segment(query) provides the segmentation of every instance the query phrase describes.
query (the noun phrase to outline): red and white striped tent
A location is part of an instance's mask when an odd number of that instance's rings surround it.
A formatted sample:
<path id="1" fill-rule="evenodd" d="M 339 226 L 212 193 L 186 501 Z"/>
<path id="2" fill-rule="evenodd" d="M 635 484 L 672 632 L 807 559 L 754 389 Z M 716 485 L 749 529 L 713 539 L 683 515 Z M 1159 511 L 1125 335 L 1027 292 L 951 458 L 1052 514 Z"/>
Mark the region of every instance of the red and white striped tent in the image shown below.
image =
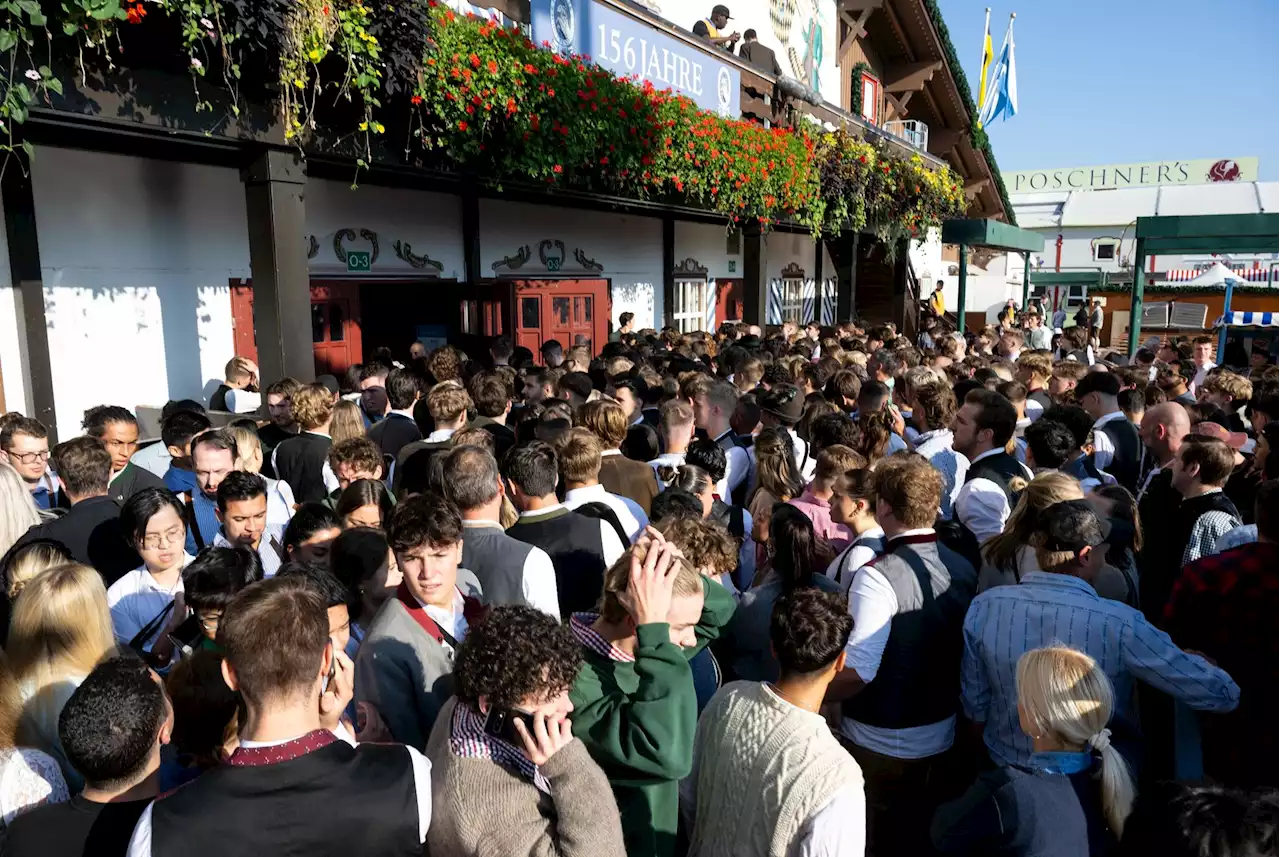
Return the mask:
<path id="1" fill-rule="evenodd" d="M 1218 268 L 1228 271 L 1242 281 L 1252 283 L 1267 283 L 1270 275 L 1273 282 L 1280 282 L 1280 272 L 1273 273 L 1275 269 L 1262 267 L 1247 267 L 1243 266 L 1228 268 L 1220 263 L 1216 263 L 1208 269 L 1174 269 L 1167 272 L 1164 279 L 1168 282 L 1190 282 Z"/>

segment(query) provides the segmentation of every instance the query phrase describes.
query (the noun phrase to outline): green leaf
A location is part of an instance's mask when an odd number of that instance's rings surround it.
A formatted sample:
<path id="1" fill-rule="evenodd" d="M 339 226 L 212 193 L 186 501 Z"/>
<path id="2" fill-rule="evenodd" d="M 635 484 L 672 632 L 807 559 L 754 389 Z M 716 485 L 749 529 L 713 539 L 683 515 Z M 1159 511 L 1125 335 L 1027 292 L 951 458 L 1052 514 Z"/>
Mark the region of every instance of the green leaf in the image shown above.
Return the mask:
<path id="1" fill-rule="evenodd" d="M 42 13 L 36 12 L 30 14 L 30 22 L 33 27 L 44 27 L 47 23 L 47 17 Z"/>
<path id="2" fill-rule="evenodd" d="M 23 141 L 21 145 L 27 157 L 29 163 L 35 159 L 35 149 L 33 144 L 28 141 Z"/>
<path id="3" fill-rule="evenodd" d="M 50 77 L 46 82 L 48 89 L 58 95 L 63 95 L 63 87 L 59 79 Z"/>
<path id="4" fill-rule="evenodd" d="M 5 29 L 0 31 L 0 52 L 6 52 L 15 47 L 18 41 L 18 36 L 11 30 Z"/>

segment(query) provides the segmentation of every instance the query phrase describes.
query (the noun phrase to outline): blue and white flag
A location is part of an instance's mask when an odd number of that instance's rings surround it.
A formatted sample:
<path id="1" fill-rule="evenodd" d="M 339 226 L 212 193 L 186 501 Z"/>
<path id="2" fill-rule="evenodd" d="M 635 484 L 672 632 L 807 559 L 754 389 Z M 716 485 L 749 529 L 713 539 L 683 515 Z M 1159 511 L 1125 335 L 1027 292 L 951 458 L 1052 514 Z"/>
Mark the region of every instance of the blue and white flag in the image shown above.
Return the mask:
<path id="1" fill-rule="evenodd" d="M 979 122 L 984 128 L 997 119 L 1007 119 L 1016 115 L 1018 108 L 1014 42 L 1013 33 L 1013 17 L 1011 17 L 1001 49 L 991 70 L 991 79 L 987 86 L 984 100 L 980 107 Z"/>

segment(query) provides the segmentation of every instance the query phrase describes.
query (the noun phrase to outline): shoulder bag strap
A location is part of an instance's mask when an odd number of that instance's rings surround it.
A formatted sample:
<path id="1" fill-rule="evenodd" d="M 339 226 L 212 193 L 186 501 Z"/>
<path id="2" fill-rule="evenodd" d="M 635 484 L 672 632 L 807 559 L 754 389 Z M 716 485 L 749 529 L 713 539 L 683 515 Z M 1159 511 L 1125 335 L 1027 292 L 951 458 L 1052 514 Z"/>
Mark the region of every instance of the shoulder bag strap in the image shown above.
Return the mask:
<path id="1" fill-rule="evenodd" d="M 200 530 L 196 514 L 194 509 L 193 496 L 190 492 L 184 493 L 187 525 L 192 532 L 196 547 L 198 552 L 204 549 L 206 545 Z"/>

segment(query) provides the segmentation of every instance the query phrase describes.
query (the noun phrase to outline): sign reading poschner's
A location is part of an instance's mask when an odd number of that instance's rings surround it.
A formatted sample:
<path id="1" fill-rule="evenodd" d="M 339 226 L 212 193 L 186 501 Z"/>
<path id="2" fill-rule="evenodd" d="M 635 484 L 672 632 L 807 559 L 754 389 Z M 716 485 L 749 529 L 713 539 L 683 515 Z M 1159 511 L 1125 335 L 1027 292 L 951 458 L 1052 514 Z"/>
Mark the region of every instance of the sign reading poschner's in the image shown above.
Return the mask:
<path id="1" fill-rule="evenodd" d="M 1178 160 L 1010 172 L 1003 172 L 1002 177 L 1009 193 L 1022 193 L 1064 190 L 1097 190 L 1122 188 L 1258 180 L 1258 157 L 1239 158 Z"/>
<path id="2" fill-rule="evenodd" d="M 655 29 L 605 4 L 591 0 L 532 0 L 532 38 L 537 44 L 549 43 L 552 49 L 563 55 L 582 54 L 621 77 L 635 75 L 661 89 L 670 88 L 688 97 L 703 108 L 727 116 L 740 116 L 740 76 L 737 69 L 678 39 Z"/>

